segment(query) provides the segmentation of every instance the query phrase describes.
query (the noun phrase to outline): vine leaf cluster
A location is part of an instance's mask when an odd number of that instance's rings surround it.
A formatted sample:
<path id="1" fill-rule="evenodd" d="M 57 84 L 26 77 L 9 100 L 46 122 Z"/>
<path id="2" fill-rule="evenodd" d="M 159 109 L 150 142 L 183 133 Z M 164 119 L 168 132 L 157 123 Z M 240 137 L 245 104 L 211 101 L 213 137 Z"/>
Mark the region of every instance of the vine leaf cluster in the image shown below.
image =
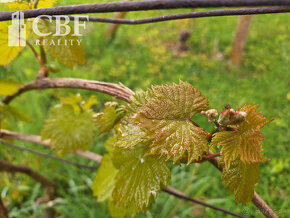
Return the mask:
<path id="1" fill-rule="evenodd" d="M 254 186 L 258 183 L 259 175 L 259 163 L 267 161 L 263 158 L 261 142 L 263 138 L 259 129 L 272 120 L 264 117 L 257 111 L 258 105 L 246 105 L 236 111 L 229 107 L 225 108 L 217 119 L 213 120 L 212 113 L 202 113 L 211 116 L 209 120 L 218 125 L 213 133 L 207 133 L 194 122 L 194 115 L 208 109 L 208 100 L 198 89 L 186 82 L 180 81 L 179 84 L 153 86 L 146 91 L 138 91 L 131 99 L 131 103 L 124 108 L 125 115 L 118 121 L 111 121 L 114 136 L 108 140 L 105 146 L 109 154 L 100 168 L 113 167 L 117 170 L 121 166 L 127 166 L 130 171 L 123 175 L 121 170 L 117 172 L 114 178 L 115 187 L 124 187 L 126 190 L 118 191 L 110 182 L 106 182 L 108 172 L 104 170 L 99 170 L 93 184 L 94 195 L 98 196 L 100 201 L 109 199 L 109 206 L 115 204 L 118 208 L 123 207 L 126 213 L 133 214 L 146 210 L 163 186 L 168 184 L 169 179 L 165 179 L 160 184 L 156 181 L 162 181 L 168 168 L 156 167 L 170 162 L 179 164 L 197 162 L 217 145 L 221 153 L 221 163 L 223 167 L 222 179 L 230 192 L 234 192 L 237 202 L 245 204 L 251 201 L 254 193 Z M 108 123 L 111 119 L 106 115 L 111 113 L 105 108 L 101 118 L 103 123 Z M 124 162 L 113 161 L 115 159 L 122 158 L 122 154 L 126 154 Z M 110 188 L 110 192 L 105 192 L 107 197 L 103 198 L 101 191 Z M 144 173 L 138 166 L 149 168 Z M 115 106 L 115 113 L 123 107 Z M 127 180 L 126 187 L 120 181 Z M 209 109 L 213 111 L 216 115 L 215 109 Z M 129 155 L 134 152 L 134 157 Z M 148 165 L 143 164 L 145 160 Z"/>

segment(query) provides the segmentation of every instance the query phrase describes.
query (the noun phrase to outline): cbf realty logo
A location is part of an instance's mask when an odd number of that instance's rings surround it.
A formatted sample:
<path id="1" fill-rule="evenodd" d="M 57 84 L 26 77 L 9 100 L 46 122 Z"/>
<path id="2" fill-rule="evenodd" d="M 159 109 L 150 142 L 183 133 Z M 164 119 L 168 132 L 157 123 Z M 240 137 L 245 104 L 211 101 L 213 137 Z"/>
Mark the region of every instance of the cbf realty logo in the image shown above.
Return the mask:
<path id="1" fill-rule="evenodd" d="M 32 28 L 33 33 L 37 36 L 34 43 L 37 45 L 64 46 L 73 45 L 80 45 L 82 40 L 78 37 L 83 35 L 80 32 L 80 28 L 86 29 L 86 21 L 90 20 L 88 16 L 63 16 L 65 15 L 57 16 L 41 15 L 31 20 Z M 25 24 L 24 16 L 24 12 L 16 12 L 12 14 L 12 24 L 8 28 L 8 46 L 13 46 L 22 47 L 26 46 L 27 34 L 27 24 Z M 71 18 L 74 21 L 73 28 L 69 25 Z M 80 20 L 85 21 L 80 24 Z M 72 37 L 65 37 L 69 35 Z M 45 22 L 45 25 L 42 23 Z"/>

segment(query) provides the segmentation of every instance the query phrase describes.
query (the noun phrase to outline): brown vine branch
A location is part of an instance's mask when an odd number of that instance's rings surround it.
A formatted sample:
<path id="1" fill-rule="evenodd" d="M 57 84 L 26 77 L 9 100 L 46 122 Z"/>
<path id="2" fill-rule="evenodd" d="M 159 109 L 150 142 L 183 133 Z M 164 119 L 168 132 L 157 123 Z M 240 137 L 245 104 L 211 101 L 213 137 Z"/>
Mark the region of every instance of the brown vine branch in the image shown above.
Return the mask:
<path id="1" fill-rule="evenodd" d="M 243 216 L 230 211 L 222 209 L 212 205 L 206 203 L 198 200 L 196 200 L 184 195 L 183 193 L 178 190 L 175 189 L 171 187 L 167 187 L 163 189 L 163 191 L 178 198 L 188 201 L 198 204 L 199 204 L 205 207 L 211 208 L 215 210 L 220 211 L 224 213 L 229 214 L 235 217 L 246 218 Z"/>
<path id="2" fill-rule="evenodd" d="M 40 136 L 31 135 L 27 135 L 9 131 L 7 130 L 1 130 L 0 138 L 6 139 L 10 139 L 19 140 L 30 142 L 46 146 L 49 146 L 49 142 L 48 140 L 42 141 Z M 176 197 L 181 199 L 190 201 L 197 204 L 203 205 L 203 206 L 211 208 L 224 213 L 232 215 L 232 216 L 244 218 L 244 217 L 240 215 L 230 211 L 210 205 L 201 201 L 196 200 L 191 198 L 187 196 L 181 192 L 180 191 L 168 186 L 162 190 Z M 99 163 L 101 162 L 102 156 L 91 152 L 86 152 L 89 154 L 87 158 Z M 84 155 L 77 153 L 81 156 L 86 157 Z"/>
<path id="3" fill-rule="evenodd" d="M 171 9 L 186 8 L 197 8 L 220 7 L 236 7 L 259 6 L 290 6 L 290 0 L 229 0 L 168 0 L 149 0 L 145 1 L 130 2 L 132 1 L 124 2 L 101 3 L 97 4 L 86 4 L 65 6 L 46 8 L 22 11 L 25 18 L 31 18 L 36 17 L 40 15 L 58 15 L 81 14 L 94 13 L 113 12 L 130 11 L 153 10 Z M 12 12 L 0 12 L 0 21 L 4 21 L 11 20 Z"/>
<path id="4" fill-rule="evenodd" d="M 16 97 L 25 92 L 33 90 L 47 89 L 56 88 L 76 88 L 90 90 L 104 93 L 110 95 L 127 102 L 130 102 L 130 96 L 134 93 L 130 90 L 124 88 L 119 85 L 111 83 L 102 82 L 73 78 L 43 78 L 35 81 L 22 86 L 18 89 L 18 92 L 13 95 L 9 96 L 6 96 L 2 101 L 2 102 L 7 104 Z"/>
<path id="5" fill-rule="evenodd" d="M 37 60 L 40 66 L 43 66 L 43 63 L 40 56 L 32 45 L 27 39 L 26 42 L 26 43 L 33 53 Z"/>
<path id="6" fill-rule="evenodd" d="M 8 211 L 5 206 L 2 200 L 1 195 L 0 196 L 0 213 L 1 217 L 6 218 L 8 218 Z"/>
<path id="7" fill-rule="evenodd" d="M 136 25 L 152 23 L 168 21 L 173 20 L 187 19 L 194 18 L 211 17 L 224 16 L 250 15 L 266 14 L 277 13 L 285 13 L 290 12 L 290 6 L 277 6 L 275 7 L 252 8 L 236 9 L 217 10 L 201 11 L 183 13 L 167 15 L 152 17 L 140 19 L 130 19 L 112 18 L 92 17 L 94 16 L 85 17 L 79 17 L 79 21 L 99 22 L 104 23 L 123 24 L 132 25 Z M 75 20 L 75 16 L 69 16 L 69 19 L 73 21 Z"/>
<path id="8" fill-rule="evenodd" d="M 20 173 L 24 173 L 43 185 L 46 191 L 46 195 L 51 199 L 52 197 L 56 195 L 56 186 L 55 182 L 49 180 L 43 176 L 38 173 L 34 171 L 30 168 L 25 166 L 18 165 L 14 165 L 6 161 L 2 160 L 0 160 L 0 172 L 2 171 L 14 173 L 16 172 Z"/>
<path id="9" fill-rule="evenodd" d="M 0 139 L 0 144 L 2 144 L 10 147 L 13 148 L 23 151 L 29 152 L 34 154 L 40 156 L 50 159 L 56 160 L 64 163 L 72 165 L 79 168 L 84 168 L 93 170 L 97 170 L 99 168 L 97 167 L 96 167 L 80 164 L 67 160 L 54 156 L 43 153 L 30 149 L 23 147 L 18 146 L 14 144 L 1 140 Z M 0 130 L 0 134 L 1 136 L 1 132 Z"/>
<path id="10" fill-rule="evenodd" d="M 12 139 L 30 142 L 36 144 L 38 144 L 46 146 L 50 146 L 49 141 L 50 140 L 46 140 L 42 141 L 40 136 L 30 135 L 23 134 L 17 133 L 10 131 L 1 129 L 0 134 L 0 138 L 5 139 Z M 89 151 L 82 151 L 78 150 L 77 152 L 76 150 L 76 154 L 83 157 L 94 161 L 100 163 L 102 158 L 102 156 Z"/>

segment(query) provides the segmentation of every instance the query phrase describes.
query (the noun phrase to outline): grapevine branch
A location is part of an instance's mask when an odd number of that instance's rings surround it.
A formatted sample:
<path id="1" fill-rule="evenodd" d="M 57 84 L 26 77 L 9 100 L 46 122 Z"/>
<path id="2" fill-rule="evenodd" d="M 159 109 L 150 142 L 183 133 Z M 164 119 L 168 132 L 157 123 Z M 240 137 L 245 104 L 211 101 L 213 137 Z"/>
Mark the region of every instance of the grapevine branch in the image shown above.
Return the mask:
<path id="1" fill-rule="evenodd" d="M 6 145 L 6 146 L 20 150 L 32 153 L 36 155 L 51 159 L 63 162 L 64 163 L 72 165 L 79 168 L 84 168 L 89 169 L 96 170 L 99 168 L 97 167 L 89 166 L 81 164 L 80 164 L 67 160 L 54 156 L 43 153 L 30 149 L 23 147 L 18 146 L 8 142 L 1 140 L 0 139 L 0 144 Z M 1 136 L 1 131 L 0 134 Z"/>
<path id="2" fill-rule="evenodd" d="M 190 201 L 194 203 L 199 204 L 203 206 L 211 208 L 215 210 L 220 211 L 224 213 L 229 214 L 236 217 L 245 218 L 245 217 L 230 211 L 210 205 L 204 202 L 193 199 L 187 196 L 181 192 L 180 191 L 168 186 L 163 189 L 163 191 L 178 198 L 185 200 Z M 31 135 L 27 135 L 9 131 L 7 130 L 1 130 L 0 138 L 6 139 L 10 139 L 19 140 L 30 142 L 41 145 L 48 146 L 49 146 L 49 142 L 48 140 L 42 141 L 40 136 Z M 102 156 L 91 152 L 96 158 L 88 158 L 98 163 L 101 163 Z M 91 155 L 91 157 L 93 157 L 93 155 Z M 2 143 L 1 139 L 0 142 Z"/>
<path id="3" fill-rule="evenodd" d="M 46 146 L 50 146 L 49 144 L 49 140 L 41 140 L 41 137 L 39 136 L 22 134 L 13 132 L 7 130 L 3 130 L 3 128 L 0 132 L 0 138 L 7 139 L 13 139 L 30 142 L 33 143 L 42 145 Z M 99 155 L 92 152 L 86 151 L 82 151 L 78 150 L 77 152 L 76 150 L 76 154 L 83 157 L 94 161 L 99 163 L 101 161 L 102 157 L 102 156 Z"/>
<path id="4" fill-rule="evenodd" d="M 35 90 L 55 88 L 76 88 L 90 90 L 104 93 L 125 101 L 128 102 L 130 101 L 130 96 L 134 93 L 128 88 L 122 88 L 123 85 L 119 85 L 111 83 L 101 82 L 89 80 L 80 79 L 72 78 L 43 78 L 35 81 L 22 86 L 18 90 L 18 92 L 13 95 L 5 97 L 2 102 L 7 104 L 16 97 L 23 93 L 31 90 Z"/>
<path id="5" fill-rule="evenodd" d="M 175 189 L 171 187 L 167 187 L 163 189 L 163 191 L 178 198 L 185 200 L 202 205 L 203 206 L 207 207 L 223 212 L 231 215 L 236 217 L 245 218 L 245 217 L 230 211 L 225 210 L 208 204 L 201 201 L 196 200 L 186 196 L 181 192 L 180 191 Z"/>
<path id="6" fill-rule="evenodd" d="M 27 91 L 38 89 L 53 88 L 74 88 L 87 89 L 100 92 L 116 97 L 130 103 L 130 97 L 134 92 L 129 89 L 123 85 L 121 86 L 116 84 L 77 79 L 68 78 L 52 79 L 45 78 L 45 79 L 38 80 L 45 85 L 41 86 L 37 85 L 37 81 L 30 83 L 19 88 L 19 91 L 14 95 L 10 96 L 6 96 L 3 100 L 4 103 L 8 103 L 15 97 Z M 278 217 L 275 213 L 255 191 L 252 201 L 259 210 L 267 217 Z M 23 134 L 19 136 L 17 132 L 13 134 L 10 134 L 10 138 L 22 140 L 29 141 L 31 137 Z M 50 142 L 42 142 L 40 136 L 32 136 L 32 142 L 48 146 Z M 94 158 L 95 156 L 90 152 L 84 153 L 80 151 L 77 151 L 77 154 L 81 155 L 95 161 Z M 222 167 L 218 165 L 218 161 L 217 157 L 211 158 L 208 160 L 222 172 Z M 101 156 L 97 155 L 96 157 L 98 161 L 96 162 L 100 162 Z M 3 137 L 3 130 L 1 130 L 2 136 L 0 134 L 0 137 Z M 10 132 L 6 131 L 6 135 Z M 62 82 L 58 83 L 59 79 Z M 212 155 L 212 153 L 209 154 Z"/>
<path id="7" fill-rule="evenodd" d="M 111 12 L 132 11 L 155 10 L 169 9 L 192 8 L 198 8 L 221 7 L 237 7 L 260 6 L 290 6 L 290 1 L 288 0 L 226 0 L 178 0 L 180 1 L 172 0 L 149 0 L 145 1 L 130 2 L 132 1 L 120 2 L 103 3 L 95 4 L 87 4 L 64 6 L 54 7 L 29 10 L 22 11 L 25 18 L 33 18 L 42 15 L 62 15 L 77 14 L 98 13 Z M 4 21 L 11 20 L 12 12 L 0 12 L 0 21 Z"/>
<path id="8" fill-rule="evenodd" d="M 253 8 L 235 9 L 215 10 L 203 11 L 199 11 L 184 13 L 173 14 L 146 18 L 140 19 L 131 19 L 111 18 L 95 17 L 91 16 L 87 17 L 79 17 L 79 20 L 82 21 L 109 23 L 120 24 L 135 25 L 153 23 L 173 20 L 188 19 L 193 18 L 212 17 L 221 16 L 244 15 L 248 15 L 278 13 L 285 13 L 290 12 L 290 6 L 275 6 L 273 7 Z M 69 16 L 69 19 L 73 21 L 76 18 L 73 16 Z"/>
<path id="9" fill-rule="evenodd" d="M 56 193 L 56 183 L 52 181 L 49 180 L 43 176 L 38 173 L 34 171 L 30 168 L 26 166 L 16 165 L 14 165 L 6 161 L 2 160 L 0 160 L 0 172 L 2 171 L 14 173 L 16 172 L 21 173 L 23 173 L 29 176 L 35 180 L 36 181 L 40 183 L 44 186 L 46 193 L 48 199 L 51 199 Z"/>
<path id="10" fill-rule="evenodd" d="M 9 162 L 2 160 L 0 160 L 0 171 L 13 172 L 18 172 L 26 174 L 33 178 L 35 180 L 42 184 L 43 186 L 48 187 L 55 187 L 56 185 L 54 182 L 49 180 L 36 172 L 32 170 L 28 167 L 24 166 L 20 166 L 11 164 Z"/>

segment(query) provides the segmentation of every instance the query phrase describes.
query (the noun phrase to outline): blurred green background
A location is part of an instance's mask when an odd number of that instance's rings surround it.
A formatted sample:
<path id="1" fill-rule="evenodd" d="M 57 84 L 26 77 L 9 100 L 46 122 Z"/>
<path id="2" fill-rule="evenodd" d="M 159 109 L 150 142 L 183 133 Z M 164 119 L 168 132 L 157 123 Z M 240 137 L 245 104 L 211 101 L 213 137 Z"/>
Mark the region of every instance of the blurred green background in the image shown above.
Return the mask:
<path id="1" fill-rule="evenodd" d="M 273 122 L 262 129 L 263 134 L 266 139 L 263 143 L 265 157 L 272 158 L 270 162 L 261 164 L 260 182 L 255 189 L 280 217 L 290 217 L 289 182 L 290 161 L 289 154 L 289 102 L 290 98 L 289 83 L 289 54 L 290 18 L 288 14 L 274 14 L 272 15 L 258 15 L 253 17 L 247 41 L 243 63 L 240 68 L 230 65 L 228 61 L 231 45 L 237 22 L 237 17 L 221 17 L 174 21 L 133 26 L 121 25 L 114 39 L 106 39 L 105 34 L 109 24 L 89 23 L 86 33 L 82 38 L 86 53 L 86 64 L 70 70 L 50 60 L 59 69 L 58 73 L 49 75 L 53 77 L 72 77 L 117 83 L 121 82 L 133 90 L 145 89 L 151 85 L 177 82 L 181 79 L 190 83 L 200 89 L 203 94 L 209 97 L 210 106 L 220 111 L 226 103 L 237 109 L 246 103 L 260 103 L 260 109 L 266 117 L 276 118 Z M 96 172 L 85 169 L 80 169 L 58 162 L 8 148 L 1 144 L 0 157 L 13 163 L 27 165 L 49 178 L 57 182 L 60 196 L 55 200 L 55 208 L 59 217 L 110 217 L 105 203 L 97 203 L 96 198 L 92 197 L 91 185 Z M 251 203 L 246 206 L 235 203 L 234 196 L 224 189 L 219 172 L 207 162 L 203 164 L 172 166 L 172 177 L 170 185 L 182 191 L 193 198 L 251 217 L 263 217 Z M 97 95 L 100 103 L 93 109 L 100 112 L 104 102 L 115 100 L 108 96 L 88 91 L 60 89 L 27 92 L 10 103 L 34 119 L 33 123 L 26 123 L 9 120 L 13 130 L 23 133 L 39 135 L 41 128 L 50 108 L 59 102 L 56 96 L 63 96 L 69 93 L 80 93 L 84 96 Z M 42 217 L 45 205 L 36 205 L 35 200 L 43 195 L 43 188 L 31 179 L 20 174 L 10 175 L 1 172 L 0 181 L 0 194 L 9 208 L 11 217 Z M 138 217 L 227 217 L 222 213 L 177 199 L 162 192 L 148 212 L 139 214 Z M 38 64 L 30 50 L 26 48 L 15 61 L 5 67 L 0 67 L 0 79 L 9 79 L 26 83 L 37 78 Z M 187 53 L 182 55 L 176 53 L 175 48 L 178 42 L 179 34 L 183 30 L 187 30 L 192 34 L 188 42 L 189 49 Z M 134 12 L 127 14 L 126 18 L 140 18 L 172 13 L 172 11 Z M 98 132 L 90 150 L 100 154 L 104 153 L 104 142 L 107 136 L 98 136 Z M 36 145 L 15 141 L 16 144 L 55 155 L 53 151 Z M 95 163 L 69 153 L 63 158 L 94 166 Z M 204 117 L 199 116 L 194 120 L 208 130 L 214 129 Z M 59 5 L 78 3 L 105 2 L 89 0 L 83 1 L 71 0 L 73 1 L 60 1 Z M 111 17 L 112 14 L 97 15 Z M 180 12 L 189 10 L 176 10 Z"/>

